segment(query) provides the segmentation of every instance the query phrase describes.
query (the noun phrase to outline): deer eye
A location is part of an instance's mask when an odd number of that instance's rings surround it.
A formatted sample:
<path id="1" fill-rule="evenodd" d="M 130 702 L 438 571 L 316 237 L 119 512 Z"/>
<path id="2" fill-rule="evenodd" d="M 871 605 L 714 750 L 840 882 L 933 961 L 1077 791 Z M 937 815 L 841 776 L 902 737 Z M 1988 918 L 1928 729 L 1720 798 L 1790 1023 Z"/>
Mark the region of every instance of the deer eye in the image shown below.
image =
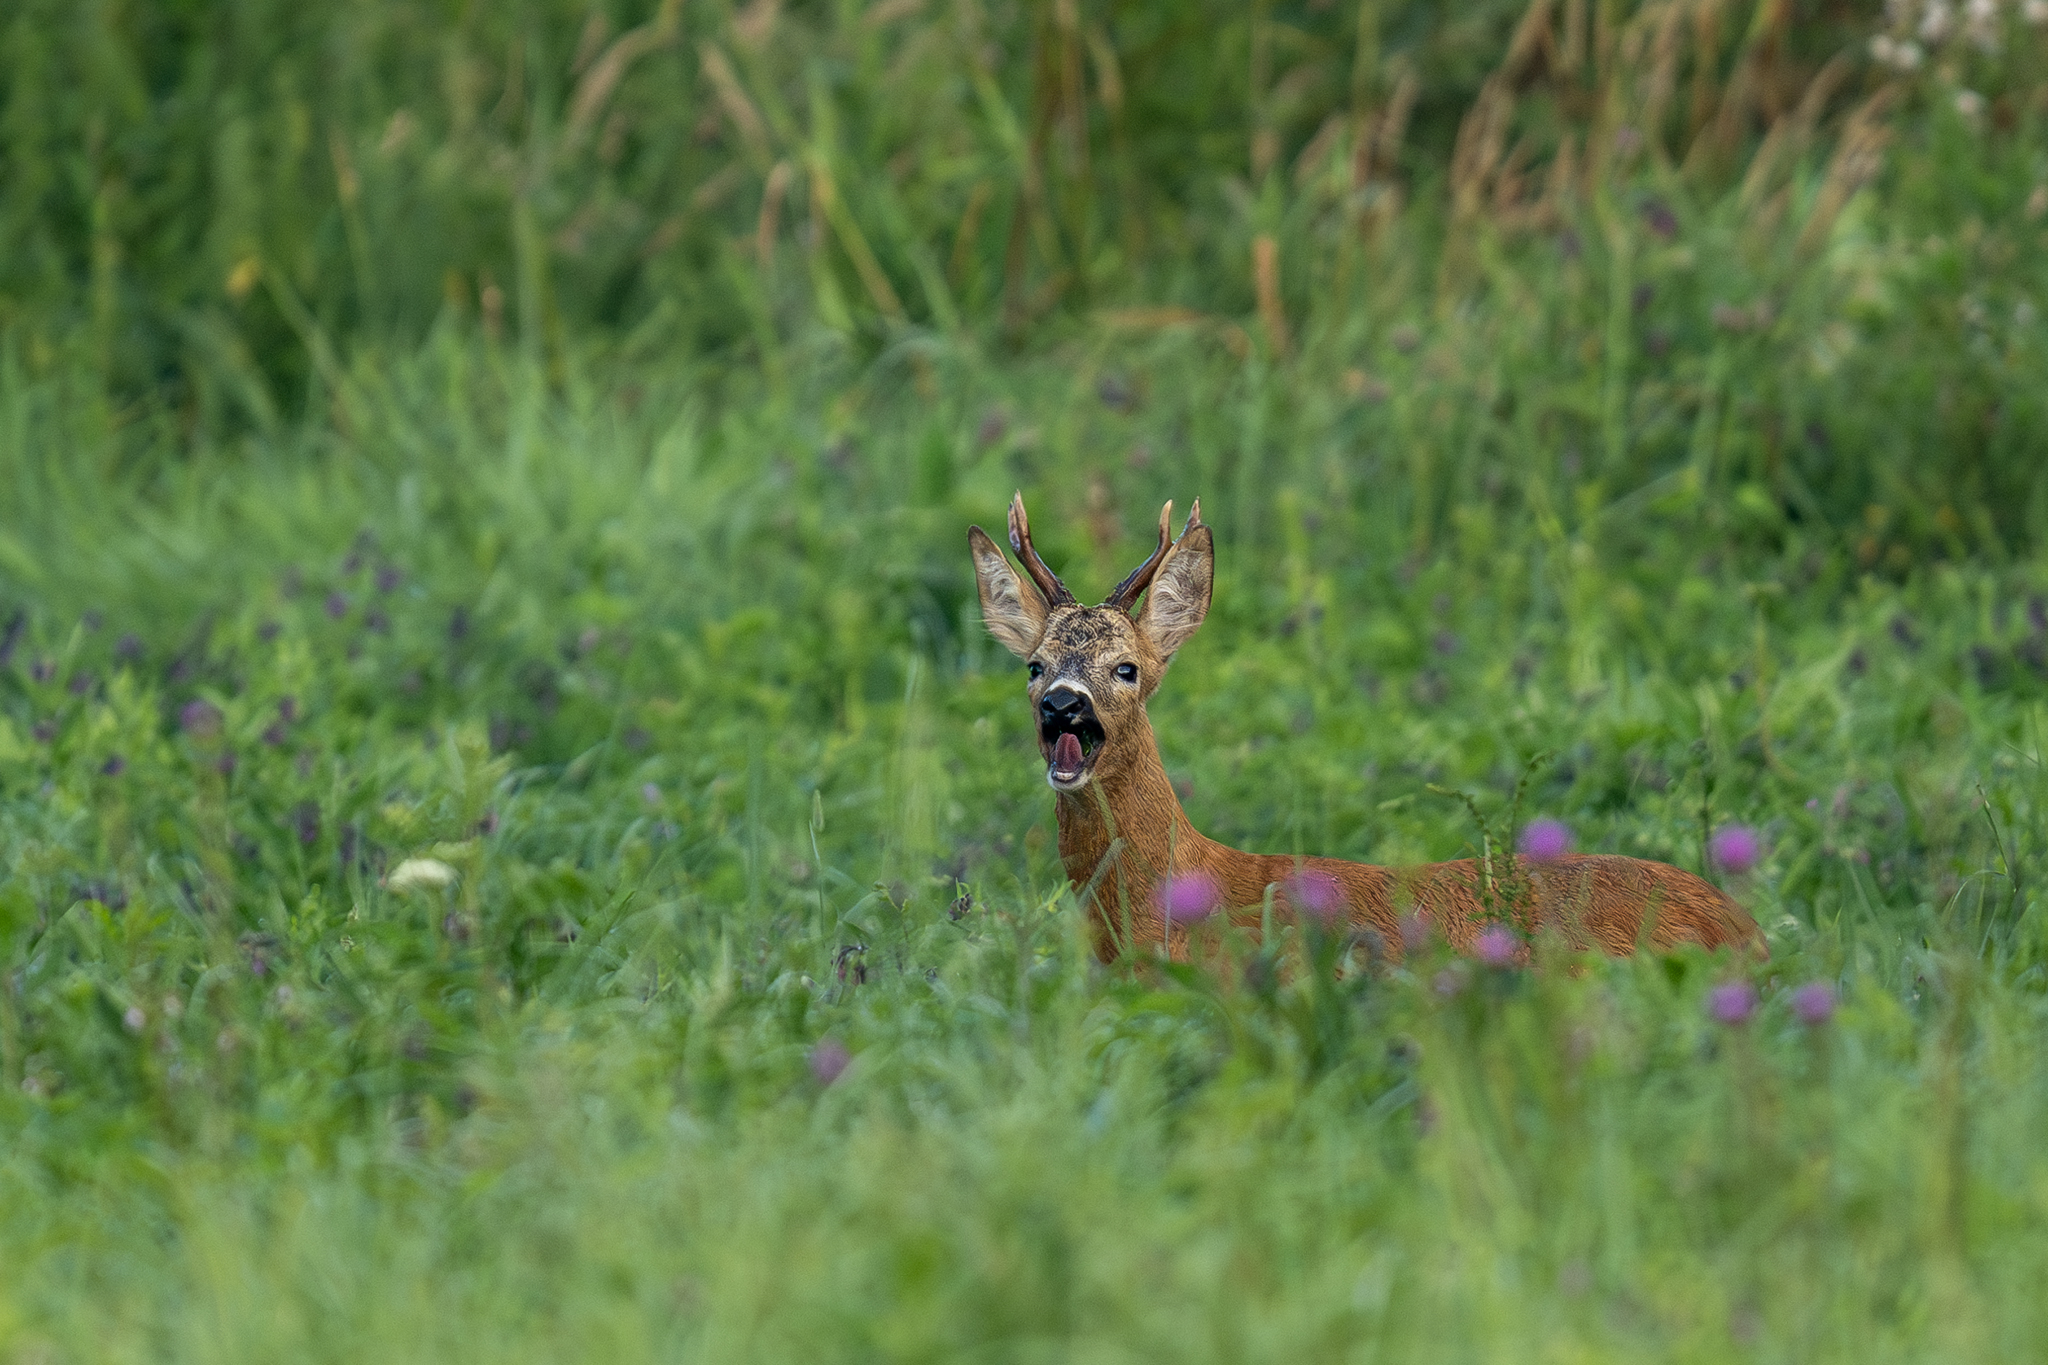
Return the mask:
<path id="1" fill-rule="evenodd" d="M 1138 670 L 1134 664 L 1126 662 L 1118 665 L 1115 670 L 1116 676 L 1125 683 L 1136 683 L 1138 676 Z"/>
<path id="2" fill-rule="evenodd" d="M 1044 665 L 1037 661 L 1031 661 L 1028 665 L 1028 674 L 1031 680 L 1035 680 L 1041 677 L 1044 671 Z"/>

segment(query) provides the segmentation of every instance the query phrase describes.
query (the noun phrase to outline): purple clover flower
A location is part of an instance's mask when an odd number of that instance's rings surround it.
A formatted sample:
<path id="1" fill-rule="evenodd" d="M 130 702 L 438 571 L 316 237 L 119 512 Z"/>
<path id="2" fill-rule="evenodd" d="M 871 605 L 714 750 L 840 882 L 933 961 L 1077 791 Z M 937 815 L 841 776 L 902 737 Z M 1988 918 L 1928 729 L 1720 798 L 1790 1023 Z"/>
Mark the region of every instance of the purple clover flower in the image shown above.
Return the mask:
<path id="1" fill-rule="evenodd" d="M 395 590 L 403 582 L 403 572 L 395 566 L 385 565 L 378 568 L 375 575 L 375 588 L 381 594 L 387 594 Z"/>
<path id="2" fill-rule="evenodd" d="M 195 699 L 188 702 L 179 710 L 179 722 L 182 729 L 195 738 L 208 740 L 220 732 L 222 718 L 220 711 L 211 703 L 203 699 Z"/>
<path id="3" fill-rule="evenodd" d="M 1473 943 L 1473 954 L 1482 962 L 1489 966 L 1500 968 L 1512 966 L 1520 946 L 1518 939 L 1511 930 L 1500 924 L 1489 924 L 1477 935 Z"/>
<path id="4" fill-rule="evenodd" d="M 814 1045 L 809 1054 L 808 1063 L 812 1075 L 820 1086 L 829 1087 L 842 1075 L 852 1060 L 849 1049 L 837 1039 L 827 1036 Z"/>
<path id="5" fill-rule="evenodd" d="M 1822 981 L 1810 981 L 1796 988 L 1791 995 L 1791 1007 L 1794 1014 L 1804 1025 L 1814 1029 L 1826 1024 L 1832 1019 L 1837 1003 L 1836 994 L 1830 983 Z"/>
<path id="6" fill-rule="evenodd" d="M 1317 920 L 1327 927 L 1343 919 L 1346 904 L 1341 885 L 1332 874 L 1318 870 L 1305 870 L 1290 878 L 1285 887 L 1286 900 L 1298 913 Z"/>
<path id="7" fill-rule="evenodd" d="M 1713 862 L 1724 871 L 1739 874 L 1749 871 L 1759 860 L 1762 850 L 1760 837 L 1752 827 L 1739 824 L 1728 824 L 1715 831 L 1709 842 L 1709 853 Z"/>
<path id="8" fill-rule="evenodd" d="M 641 790 L 642 797 L 646 804 L 653 806 L 661 804 L 663 797 L 662 791 L 658 784 L 650 781 L 644 784 Z"/>
<path id="9" fill-rule="evenodd" d="M 1728 1027 L 1738 1027 L 1748 1022 L 1758 1008 L 1758 996 L 1754 987 L 1746 981 L 1731 981 L 1714 987 L 1709 993 L 1707 1002 L 1709 1015 L 1717 1022 Z"/>
<path id="10" fill-rule="evenodd" d="M 1540 818 L 1530 822 L 1522 831 L 1520 843 L 1521 852 L 1534 862 L 1551 862 L 1563 857 L 1569 852 L 1572 840 L 1570 829 L 1559 820 Z"/>
<path id="11" fill-rule="evenodd" d="M 1159 888 L 1156 899 L 1170 924 L 1185 926 L 1200 922 L 1218 909 L 1221 902 L 1221 887 L 1214 877 L 1203 871 L 1177 875 L 1166 880 Z"/>
<path id="12" fill-rule="evenodd" d="M 329 618 L 338 620 L 347 615 L 350 605 L 348 597 L 337 589 L 329 593 L 324 602 L 325 611 Z"/>
<path id="13" fill-rule="evenodd" d="M 125 770 L 127 765 L 124 758 L 118 754 L 114 754 L 107 759 L 101 768 L 101 773 L 108 777 L 119 777 Z"/>

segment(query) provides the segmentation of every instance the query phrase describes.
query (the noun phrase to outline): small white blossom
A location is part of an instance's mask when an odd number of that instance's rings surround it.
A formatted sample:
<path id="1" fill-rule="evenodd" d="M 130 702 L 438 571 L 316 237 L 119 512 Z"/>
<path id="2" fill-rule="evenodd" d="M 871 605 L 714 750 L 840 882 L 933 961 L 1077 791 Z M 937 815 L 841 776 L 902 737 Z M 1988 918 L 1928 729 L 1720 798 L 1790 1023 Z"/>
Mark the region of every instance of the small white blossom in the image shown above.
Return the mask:
<path id="1" fill-rule="evenodd" d="M 1966 119 L 1975 120 L 1981 116 L 1985 107 L 1984 97 L 1976 91 L 1965 89 L 1957 92 L 1954 98 L 1954 108 Z"/>
<path id="2" fill-rule="evenodd" d="M 1965 0 L 1965 30 L 1970 41 L 1981 50 L 1988 52 L 1996 51 L 1999 43 L 1998 14 L 1998 0 Z"/>
<path id="3" fill-rule="evenodd" d="M 1938 44 L 1948 32 L 1952 21 L 1952 14 L 1947 0 L 1930 0 L 1923 12 L 1918 32 L 1921 39 L 1929 44 Z"/>
<path id="4" fill-rule="evenodd" d="M 2021 15 L 2028 24 L 2038 26 L 2048 23 L 2048 0 L 2023 0 L 2021 7 Z"/>
<path id="5" fill-rule="evenodd" d="M 458 875 L 454 867 L 435 858 L 419 857 L 404 860 L 391 870 L 384 881 L 389 890 L 402 891 L 417 888 L 440 888 L 451 884 Z"/>

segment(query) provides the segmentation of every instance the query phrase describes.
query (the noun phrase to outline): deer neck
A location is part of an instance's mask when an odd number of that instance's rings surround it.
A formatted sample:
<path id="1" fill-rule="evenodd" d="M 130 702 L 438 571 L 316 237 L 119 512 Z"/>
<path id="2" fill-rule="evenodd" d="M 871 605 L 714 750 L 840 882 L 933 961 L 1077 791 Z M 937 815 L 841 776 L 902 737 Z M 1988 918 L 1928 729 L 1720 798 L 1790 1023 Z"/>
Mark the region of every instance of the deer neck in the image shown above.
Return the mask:
<path id="1" fill-rule="evenodd" d="M 1219 862 L 1247 856 L 1202 837 L 1188 820 L 1164 767 L 1149 720 L 1141 710 L 1136 731 L 1125 742 L 1129 757 L 1113 766 L 1106 766 L 1079 792 L 1061 793 L 1057 800 L 1059 848 L 1066 873 L 1078 891 L 1096 890 L 1099 898 L 1121 902 L 1126 892 L 1143 889 L 1143 902 L 1149 904 L 1151 887 L 1160 877 L 1197 867 L 1220 872 Z"/>

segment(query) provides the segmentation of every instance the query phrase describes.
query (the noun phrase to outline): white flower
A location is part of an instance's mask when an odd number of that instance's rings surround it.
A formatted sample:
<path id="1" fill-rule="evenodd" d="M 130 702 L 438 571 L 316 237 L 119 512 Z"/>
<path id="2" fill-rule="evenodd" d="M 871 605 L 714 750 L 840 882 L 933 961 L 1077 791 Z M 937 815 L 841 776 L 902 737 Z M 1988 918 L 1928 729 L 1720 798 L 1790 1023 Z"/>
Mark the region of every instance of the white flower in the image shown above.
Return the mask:
<path id="1" fill-rule="evenodd" d="M 440 888 L 451 884 L 459 874 L 453 866 L 434 858 L 419 857 L 404 860 L 391 870 L 385 880 L 387 888 L 394 891 L 402 891 L 417 888 Z"/>
<path id="2" fill-rule="evenodd" d="M 2028 24 L 2038 26 L 2048 22 L 2048 0 L 2023 0 L 2021 7 L 2021 15 Z"/>
<path id="3" fill-rule="evenodd" d="M 1930 0 L 1924 11 L 1919 28 L 1919 37 L 1930 44 L 1938 44 L 1949 30 L 1952 16 L 1948 0 Z"/>
<path id="4" fill-rule="evenodd" d="M 1967 0 L 1964 8 L 1966 32 L 1971 42 L 1981 50 L 1987 52 L 1995 52 L 1999 43 L 1998 16 L 1998 0 Z"/>
<path id="5" fill-rule="evenodd" d="M 1985 107 L 1985 101 L 1982 95 L 1972 90 L 1965 89 L 1957 92 L 1954 97 L 1954 108 L 1966 119 L 1974 120 L 1981 116 Z"/>

